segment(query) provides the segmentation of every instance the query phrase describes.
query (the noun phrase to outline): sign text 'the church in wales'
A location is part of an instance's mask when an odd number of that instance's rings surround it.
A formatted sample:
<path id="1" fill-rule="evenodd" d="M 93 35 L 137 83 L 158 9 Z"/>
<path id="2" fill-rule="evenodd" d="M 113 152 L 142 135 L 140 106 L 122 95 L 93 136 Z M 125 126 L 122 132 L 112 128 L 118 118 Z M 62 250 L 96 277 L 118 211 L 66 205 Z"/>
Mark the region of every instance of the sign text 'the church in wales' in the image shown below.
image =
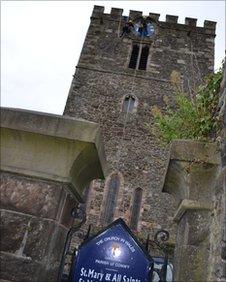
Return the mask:
<path id="1" fill-rule="evenodd" d="M 118 219 L 110 225 L 103 231 L 87 241 L 80 246 L 73 266 L 72 281 L 75 282 L 95 282 L 99 281 L 118 282 L 148 282 L 151 274 L 151 266 L 153 265 L 153 261 L 149 255 L 143 250 L 141 246 L 122 219 Z"/>

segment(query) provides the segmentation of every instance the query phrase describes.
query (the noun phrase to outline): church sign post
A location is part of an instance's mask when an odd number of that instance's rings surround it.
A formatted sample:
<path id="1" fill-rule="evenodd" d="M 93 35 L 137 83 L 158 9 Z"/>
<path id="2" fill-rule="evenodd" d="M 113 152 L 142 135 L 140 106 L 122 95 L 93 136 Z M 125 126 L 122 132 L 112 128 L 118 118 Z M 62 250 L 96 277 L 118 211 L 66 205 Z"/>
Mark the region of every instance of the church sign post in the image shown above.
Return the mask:
<path id="1" fill-rule="evenodd" d="M 72 282 L 95 282 L 99 281 L 120 282 L 147 282 L 151 280 L 154 261 L 142 247 L 122 219 L 118 219 L 100 233 L 85 242 L 79 247 L 77 255 L 73 265 L 72 274 Z"/>

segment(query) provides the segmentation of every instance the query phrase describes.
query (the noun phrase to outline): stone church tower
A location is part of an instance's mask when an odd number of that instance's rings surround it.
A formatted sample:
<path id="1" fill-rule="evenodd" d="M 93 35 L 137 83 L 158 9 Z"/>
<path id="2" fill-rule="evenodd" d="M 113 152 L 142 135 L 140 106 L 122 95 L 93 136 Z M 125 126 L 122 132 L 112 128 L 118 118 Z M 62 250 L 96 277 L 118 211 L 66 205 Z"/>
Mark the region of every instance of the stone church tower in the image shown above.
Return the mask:
<path id="1" fill-rule="evenodd" d="M 177 24 L 178 16 L 166 15 L 166 21 L 159 21 L 159 14 L 150 13 L 145 19 L 139 11 L 130 11 L 128 18 L 122 15 L 123 10 L 112 8 L 110 15 L 104 13 L 104 7 L 94 6 L 90 24 L 78 64 L 71 85 L 65 109 L 64 115 L 80 118 L 99 123 L 102 130 L 107 160 L 109 165 L 108 174 L 105 181 L 93 181 L 86 190 L 85 195 L 79 195 L 86 199 L 87 224 L 92 223 L 94 227 L 107 225 L 118 217 L 123 217 L 129 226 L 143 238 L 160 228 L 166 228 L 174 236 L 173 213 L 172 206 L 173 200 L 169 195 L 161 192 L 164 169 L 167 156 L 167 150 L 161 148 L 148 129 L 146 124 L 150 125 L 154 122 L 149 109 L 155 105 L 161 108 L 165 107 L 165 97 L 171 99 L 174 93 L 171 81 L 172 73 L 179 75 L 183 88 L 191 91 L 200 82 L 205 74 L 213 71 L 214 65 L 214 52 L 215 22 L 205 21 L 203 27 L 196 27 L 196 19 L 186 17 L 185 24 Z"/>

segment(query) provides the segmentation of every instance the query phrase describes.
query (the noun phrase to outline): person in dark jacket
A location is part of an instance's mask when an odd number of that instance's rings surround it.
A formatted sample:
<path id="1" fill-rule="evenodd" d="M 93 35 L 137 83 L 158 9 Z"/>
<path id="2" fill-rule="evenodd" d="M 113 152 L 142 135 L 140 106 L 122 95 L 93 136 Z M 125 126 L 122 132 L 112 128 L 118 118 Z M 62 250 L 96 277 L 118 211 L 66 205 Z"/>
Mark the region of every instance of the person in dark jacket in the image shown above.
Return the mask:
<path id="1" fill-rule="evenodd" d="M 131 30 L 134 26 L 132 21 L 130 20 L 127 22 L 126 23 L 123 28 L 122 33 L 120 36 L 121 37 L 125 36 L 123 35 L 128 35 L 131 31 Z"/>

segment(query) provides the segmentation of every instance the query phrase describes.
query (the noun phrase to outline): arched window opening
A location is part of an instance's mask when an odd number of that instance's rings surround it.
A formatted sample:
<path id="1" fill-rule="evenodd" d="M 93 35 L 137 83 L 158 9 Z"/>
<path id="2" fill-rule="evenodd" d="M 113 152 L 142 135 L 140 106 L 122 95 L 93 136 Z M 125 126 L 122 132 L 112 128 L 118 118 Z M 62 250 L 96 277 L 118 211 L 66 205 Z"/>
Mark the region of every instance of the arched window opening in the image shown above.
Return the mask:
<path id="1" fill-rule="evenodd" d="M 142 200 L 142 196 L 143 192 L 141 188 L 136 188 L 134 194 L 132 205 L 131 217 L 130 220 L 130 228 L 133 230 L 137 230 L 140 214 Z"/>
<path id="2" fill-rule="evenodd" d="M 123 111 L 127 113 L 132 112 L 133 112 L 133 111 L 135 104 L 135 98 L 133 96 L 129 95 L 127 95 L 124 100 L 123 105 Z"/>
<path id="3" fill-rule="evenodd" d="M 136 69 L 137 63 L 139 52 L 139 47 L 136 43 L 134 46 L 133 44 L 133 47 L 130 59 L 129 68 Z"/>
<path id="4" fill-rule="evenodd" d="M 111 223 L 114 219 L 114 215 L 117 201 L 120 183 L 119 177 L 117 174 L 113 174 L 115 175 L 112 175 L 108 184 L 107 189 L 108 189 L 106 198 L 104 214 L 104 223 L 107 224 Z"/>
<path id="5" fill-rule="evenodd" d="M 146 70 L 147 66 L 147 64 L 149 53 L 149 46 L 145 46 L 141 44 L 140 45 L 136 44 L 132 46 L 133 47 L 130 59 L 129 68 L 142 70 Z"/>
<path id="6" fill-rule="evenodd" d="M 141 70 L 146 70 L 147 63 L 149 52 L 149 48 L 148 46 L 144 46 L 142 49 L 139 63 L 139 67 L 137 67 Z"/>

